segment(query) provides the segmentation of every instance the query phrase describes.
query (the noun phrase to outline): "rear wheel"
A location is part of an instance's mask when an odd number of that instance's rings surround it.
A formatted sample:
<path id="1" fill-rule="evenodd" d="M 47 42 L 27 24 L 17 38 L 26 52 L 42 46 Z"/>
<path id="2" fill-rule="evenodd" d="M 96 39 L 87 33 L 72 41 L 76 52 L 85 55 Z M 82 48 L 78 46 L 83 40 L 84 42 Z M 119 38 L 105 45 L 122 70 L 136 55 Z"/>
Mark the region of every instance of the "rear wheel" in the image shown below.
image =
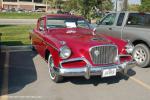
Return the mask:
<path id="1" fill-rule="evenodd" d="M 54 69 L 55 67 L 53 59 L 51 53 L 48 58 L 48 64 L 49 72 L 51 80 L 52 80 L 57 83 L 61 82 L 63 79 L 63 77 L 58 74 Z"/>
<path id="2" fill-rule="evenodd" d="M 147 67 L 150 63 L 150 51 L 148 47 L 144 44 L 139 44 L 137 45 L 136 45 L 133 51 L 133 57 L 135 61 L 136 61 L 138 66 L 141 67 Z"/>

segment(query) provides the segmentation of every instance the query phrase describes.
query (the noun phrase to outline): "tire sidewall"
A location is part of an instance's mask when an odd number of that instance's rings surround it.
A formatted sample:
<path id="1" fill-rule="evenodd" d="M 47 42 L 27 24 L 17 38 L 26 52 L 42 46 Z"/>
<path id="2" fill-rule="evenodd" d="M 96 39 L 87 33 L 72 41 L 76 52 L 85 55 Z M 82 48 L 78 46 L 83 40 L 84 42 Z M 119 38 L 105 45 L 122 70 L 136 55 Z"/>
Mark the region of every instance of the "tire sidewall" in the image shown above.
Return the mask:
<path id="1" fill-rule="evenodd" d="M 141 64 L 137 63 L 138 66 L 141 67 L 147 67 L 150 63 L 150 52 L 148 47 L 144 44 L 140 44 L 136 45 L 133 51 L 133 54 L 132 55 L 134 59 L 135 51 L 140 48 L 144 51 L 145 51 L 146 55 L 146 60 L 142 63 Z"/>
<path id="2" fill-rule="evenodd" d="M 58 83 L 62 81 L 63 79 L 63 77 L 58 74 L 55 72 L 54 71 L 55 76 L 53 77 L 51 73 L 50 66 L 50 59 L 52 59 L 54 61 L 51 54 L 49 54 L 48 61 L 48 67 L 51 80 L 55 82 L 56 83 Z M 54 66 L 55 68 L 55 65 Z"/>
<path id="3" fill-rule="evenodd" d="M 50 60 L 53 59 L 51 53 L 48 58 L 48 63 L 49 73 L 51 80 L 55 81 L 54 80 L 56 79 L 56 75 L 53 77 L 51 73 L 50 64 Z"/>

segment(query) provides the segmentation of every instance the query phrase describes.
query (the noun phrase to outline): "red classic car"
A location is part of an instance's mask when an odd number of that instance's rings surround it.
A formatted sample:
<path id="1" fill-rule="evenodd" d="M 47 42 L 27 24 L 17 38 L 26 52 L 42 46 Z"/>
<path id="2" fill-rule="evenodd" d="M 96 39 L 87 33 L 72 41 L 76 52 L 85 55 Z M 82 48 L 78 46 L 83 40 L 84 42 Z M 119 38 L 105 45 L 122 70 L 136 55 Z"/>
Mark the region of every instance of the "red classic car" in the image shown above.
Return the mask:
<path id="1" fill-rule="evenodd" d="M 87 79 L 91 78 L 90 77 L 90 76 L 99 75 L 102 77 L 106 77 L 115 76 L 117 72 L 125 72 L 129 69 L 135 65 L 135 63 L 130 55 L 132 51 L 133 47 L 128 42 L 110 37 L 98 34 L 93 30 L 91 29 L 90 25 L 83 17 L 72 15 L 65 15 L 57 14 L 55 15 L 46 15 L 38 19 L 37 25 L 30 34 L 31 43 L 33 48 L 37 50 L 38 53 L 47 61 L 49 69 L 50 77 L 54 82 L 58 82 L 62 81 L 63 77 L 66 76 L 83 76 Z"/>

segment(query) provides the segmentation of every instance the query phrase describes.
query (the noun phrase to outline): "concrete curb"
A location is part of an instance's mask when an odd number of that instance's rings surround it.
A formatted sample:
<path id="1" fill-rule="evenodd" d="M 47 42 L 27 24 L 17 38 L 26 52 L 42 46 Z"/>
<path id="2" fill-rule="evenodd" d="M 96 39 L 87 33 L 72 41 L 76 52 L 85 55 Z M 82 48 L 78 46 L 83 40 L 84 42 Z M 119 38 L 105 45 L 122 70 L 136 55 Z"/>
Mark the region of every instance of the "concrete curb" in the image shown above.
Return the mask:
<path id="1" fill-rule="evenodd" d="M 0 19 L 0 25 L 21 25 L 28 24 L 29 25 L 36 24 L 37 20 L 38 19 Z"/>
<path id="2" fill-rule="evenodd" d="M 31 50 L 31 45 L 23 46 L 7 46 L 4 45 L 0 46 L 0 47 L 2 51 L 11 50 Z"/>

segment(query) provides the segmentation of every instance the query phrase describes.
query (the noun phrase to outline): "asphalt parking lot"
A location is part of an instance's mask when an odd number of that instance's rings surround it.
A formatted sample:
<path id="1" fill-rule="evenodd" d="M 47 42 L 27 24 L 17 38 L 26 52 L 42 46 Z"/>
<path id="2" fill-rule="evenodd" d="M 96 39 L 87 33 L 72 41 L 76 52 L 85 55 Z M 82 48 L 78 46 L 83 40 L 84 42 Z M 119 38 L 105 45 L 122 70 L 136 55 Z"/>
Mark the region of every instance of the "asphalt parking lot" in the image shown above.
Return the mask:
<path id="1" fill-rule="evenodd" d="M 1 61 L 0 59 L 0 100 L 149 100 L 150 96 L 150 67 L 146 68 L 140 68 L 136 67 L 129 71 L 128 75 L 125 75 L 119 74 L 115 77 L 103 78 L 99 77 L 93 77 L 89 80 L 87 80 L 82 77 L 72 77 L 66 78 L 64 82 L 57 84 L 51 81 L 49 78 L 48 70 L 46 62 L 40 57 L 37 53 L 30 50 L 13 50 L 13 52 L 11 49 L 4 51 L 0 54 Z"/>

